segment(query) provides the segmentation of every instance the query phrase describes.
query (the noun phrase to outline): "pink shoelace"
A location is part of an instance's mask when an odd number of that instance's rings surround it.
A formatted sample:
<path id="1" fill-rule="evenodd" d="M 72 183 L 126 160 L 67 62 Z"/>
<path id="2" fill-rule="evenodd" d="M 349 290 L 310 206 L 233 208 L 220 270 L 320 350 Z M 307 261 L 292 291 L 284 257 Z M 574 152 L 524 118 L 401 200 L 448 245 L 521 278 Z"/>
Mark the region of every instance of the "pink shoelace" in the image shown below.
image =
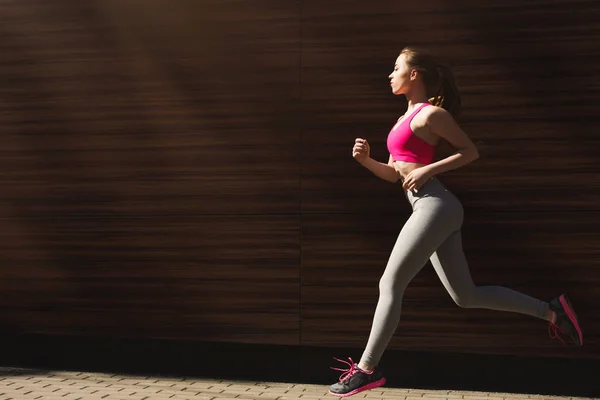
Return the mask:
<path id="1" fill-rule="evenodd" d="M 339 379 L 340 384 L 341 383 L 353 376 L 355 374 L 361 371 L 353 361 L 352 358 L 349 357 L 350 362 L 345 361 L 334 357 L 334 359 L 340 362 L 347 364 L 350 368 L 346 369 L 330 367 L 331 369 L 344 372 L 340 375 Z"/>
<path id="2" fill-rule="evenodd" d="M 549 334 L 552 339 L 559 339 L 565 345 L 565 341 L 561 338 L 559 333 L 561 333 L 565 336 L 565 333 L 559 326 L 552 322 L 550 322 L 548 328 Z"/>

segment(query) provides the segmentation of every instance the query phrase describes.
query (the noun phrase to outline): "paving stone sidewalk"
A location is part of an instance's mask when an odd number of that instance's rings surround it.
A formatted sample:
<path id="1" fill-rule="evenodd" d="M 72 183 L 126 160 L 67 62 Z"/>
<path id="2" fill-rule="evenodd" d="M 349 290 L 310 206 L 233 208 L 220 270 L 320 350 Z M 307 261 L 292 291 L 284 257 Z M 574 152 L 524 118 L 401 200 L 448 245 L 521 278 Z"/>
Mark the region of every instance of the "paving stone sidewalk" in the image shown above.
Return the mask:
<path id="1" fill-rule="evenodd" d="M 164 377 L 63 371 L 41 371 L 32 369 L 0 368 L 0 400 L 24 400 L 28 399 L 53 400 L 182 400 L 312 400 L 328 399 L 332 400 L 338 398 L 327 394 L 327 386 L 274 382 L 263 382 Z M 367 391 L 351 397 L 352 399 L 375 400 L 379 399 L 400 400 L 527 400 L 579 400 L 584 398 L 564 397 L 503 393 L 474 392 L 386 388 Z"/>

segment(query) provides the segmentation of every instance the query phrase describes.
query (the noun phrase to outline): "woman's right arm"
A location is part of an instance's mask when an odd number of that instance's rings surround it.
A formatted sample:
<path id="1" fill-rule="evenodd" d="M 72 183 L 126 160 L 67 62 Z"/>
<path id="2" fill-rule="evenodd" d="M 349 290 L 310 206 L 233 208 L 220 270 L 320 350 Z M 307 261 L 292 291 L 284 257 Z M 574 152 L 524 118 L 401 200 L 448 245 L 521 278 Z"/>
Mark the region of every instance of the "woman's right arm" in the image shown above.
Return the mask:
<path id="1" fill-rule="evenodd" d="M 370 147 L 366 139 L 356 138 L 353 150 L 353 157 L 362 165 L 371 171 L 376 176 L 384 180 L 394 183 L 398 181 L 400 177 L 398 173 L 393 166 L 393 160 L 390 154 L 390 156 L 387 164 L 382 163 L 375 160 L 370 157 Z"/>
<path id="2" fill-rule="evenodd" d="M 373 174 L 382 179 L 394 183 L 399 180 L 400 176 L 392 165 L 393 161 L 390 154 L 390 158 L 387 164 L 382 163 L 375 160 L 369 157 L 365 158 L 363 161 L 359 161 L 363 166 L 370 170 Z"/>

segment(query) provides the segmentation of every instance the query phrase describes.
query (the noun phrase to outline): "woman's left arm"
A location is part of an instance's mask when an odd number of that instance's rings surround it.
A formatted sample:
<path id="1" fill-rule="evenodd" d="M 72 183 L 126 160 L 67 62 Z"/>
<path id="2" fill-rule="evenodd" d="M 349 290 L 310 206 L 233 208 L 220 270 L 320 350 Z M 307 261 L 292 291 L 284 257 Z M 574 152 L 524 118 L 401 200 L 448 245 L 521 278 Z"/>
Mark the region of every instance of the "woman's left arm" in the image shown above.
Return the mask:
<path id="1" fill-rule="evenodd" d="M 478 158 L 479 154 L 475 145 L 468 136 L 458 125 L 450 113 L 441 108 L 437 108 L 427 117 L 427 125 L 433 133 L 446 140 L 457 150 L 455 154 L 428 165 L 412 171 L 404 181 L 403 187 L 408 190 L 417 190 L 430 178 L 441 173 L 458 168 L 472 162 Z"/>
<path id="2" fill-rule="evenodd" d="M 449 112 L 443 109 L 439 108 L 430 114 L 427 124 L 432 132 L 438 136 L 446 140 L 457 150 L 455 154 L 424 167 L 428 169 L 428 173 L 432 176 L 451 170 L 458 168 L 474 161 L 479 158 L 479 154 L 475 145 L 468 136 L 459 126 Z"/>

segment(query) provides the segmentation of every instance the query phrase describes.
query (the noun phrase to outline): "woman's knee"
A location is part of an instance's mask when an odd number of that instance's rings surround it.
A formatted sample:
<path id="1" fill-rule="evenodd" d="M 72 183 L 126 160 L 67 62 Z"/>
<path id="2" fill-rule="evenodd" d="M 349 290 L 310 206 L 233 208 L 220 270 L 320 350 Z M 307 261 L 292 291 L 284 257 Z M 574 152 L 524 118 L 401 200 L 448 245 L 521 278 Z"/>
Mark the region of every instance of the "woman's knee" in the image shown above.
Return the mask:
<path id="1" fill-rule="evenodd" d="M 380 295 L 392 297 L 401 297 L 407 285 L 397 279 L 389 278 L 384 275 L 379 282 L 379 291 Z"/>
<path id="2" fill-rule="evenodd" d="M 465 292 L 451 295 L 453 300 L 459 307 L 464 308 L 476 308 L 478 303 L 476 297 L 473 292 Z"/>

